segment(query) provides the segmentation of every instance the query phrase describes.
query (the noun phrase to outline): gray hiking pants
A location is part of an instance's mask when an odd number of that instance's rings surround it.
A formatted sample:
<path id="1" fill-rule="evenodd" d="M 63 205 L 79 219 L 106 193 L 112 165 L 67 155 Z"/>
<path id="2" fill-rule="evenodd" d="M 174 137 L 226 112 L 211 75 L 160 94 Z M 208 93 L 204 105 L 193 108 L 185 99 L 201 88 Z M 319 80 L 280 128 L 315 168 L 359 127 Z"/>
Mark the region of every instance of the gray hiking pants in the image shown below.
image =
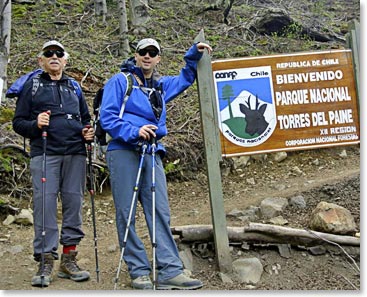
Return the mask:
<path id="1" fill-rule="evenodd" d="M 42 250 L 46 253 L 51 253 L 55 259 L 58 259 L 58 240 L 63 245 L 78 245 L 84 235 L 81 228 L 82 224 L 82 205 L 85 187 L 86 169 L 86 156 L 80 155 L 57 155 L 55 156 L 46 156 L 46 175 L 44 202 L 43 199 L 43 184 L 42 180 L 43 174 L 43 156 L 37 156 L 32 158 L 30 164 L 30 169 L 32 177 L 33 189 L 33 193 L 34 239 L 33 243 L 34 249 L 34 259 L 40 262 Z M 62 210 L 61 234 L 59 238 L 57 208 L 59 193 L 61 202 Z M 44 235 L 41 234 L 44 229 Z"/>

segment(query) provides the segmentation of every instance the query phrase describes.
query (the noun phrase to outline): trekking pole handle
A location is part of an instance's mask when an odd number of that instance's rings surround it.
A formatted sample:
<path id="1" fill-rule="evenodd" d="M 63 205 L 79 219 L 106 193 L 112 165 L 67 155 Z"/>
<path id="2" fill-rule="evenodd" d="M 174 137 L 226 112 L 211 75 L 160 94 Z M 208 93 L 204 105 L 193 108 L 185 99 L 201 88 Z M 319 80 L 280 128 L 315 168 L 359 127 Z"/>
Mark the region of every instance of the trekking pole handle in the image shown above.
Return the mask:
<path id="1" fill-rule="evenodd" d="M 94 140 L 86 140 L 87 144 L 90 145 L 93 141 Z M 86 126 L 85 124 L 85 128 L 90 129 L 92 126 L 89 124 L 87 124 Z"/>
<path id="2" fill-rule="evenodd" d="M 43 125 L 42 128 L 42 136 L 43 138 L 47 137 L 47 135 L 48 125 Z M 48 110 L 43 113 L 45 113 L 49 115 L 49 116 L 51 115 L 51 111 L 49 110 Z"/>
<path id="3" fill-rule="evenodd" d="M 43 125 L 42 127 L 42 131 L 47 130 L 48 129 L 48 125 Z M 47 110 L 42 113 L 46 113 L 49 117 L 51 114 L 51 110 Z"/>
<path id="4" fill-rule="evenodd" d="M 154 137 L 152 133 L 150 136 L 150 138 L 148 142 L 149 144 L 154 145 L 152 144 L 156 145 L 157 143 L 156 135 L 154 134 L 155 135 Z M 156 128 L 152 128 L 153 132 L 155 133 L 157 129 Z"/>
<path id="5" fill-rule="evenodd" d="M 157 146 L 155 145 L 157 145 L 157 141 L 156 137 L 151 137 L 150 141 L 149 139 L 149 144 Z"/>

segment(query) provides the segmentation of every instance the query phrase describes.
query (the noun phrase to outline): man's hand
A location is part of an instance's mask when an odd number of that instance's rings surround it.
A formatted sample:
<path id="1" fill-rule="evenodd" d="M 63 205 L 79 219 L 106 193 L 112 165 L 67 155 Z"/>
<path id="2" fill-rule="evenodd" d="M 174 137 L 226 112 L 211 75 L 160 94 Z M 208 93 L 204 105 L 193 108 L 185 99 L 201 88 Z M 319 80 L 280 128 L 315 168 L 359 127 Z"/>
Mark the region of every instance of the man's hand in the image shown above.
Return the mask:
<path id="1" fill-rule="evenodd" d="M 154 125 L 149 124 L 142 126 L 139 130 L 139 137 L 143 139 L 148 141 L 152 138 L 156 137 L 155 130 L 157 130 L 158 127 Z"/>
<path id="2" fill-rule="evenodd" d="M 41 128 L 45 127 L 49 126 L 49 124 L 51 112 L 50 110 L 43 112 L 38 115 L 37 118 L 37 125 L 39 129 L 43 129 Z"/>
<path id="3" fill-rule="evenodd" d="M 211 46 L 207 44 L 202 42 L 198 42 L 200 43 L 197 43 L 197 48 L 199 52 L 204 52 L 205 48 L 206 49 L 208 50 L 208 54 L 211 54 L 212 50 L 213 51 L 211 47 L 209 47 Z"/>
<path id="4" fill-rule="evenodd" d="M 82 130 L 82 134 L 86 142 L 91 141 L 89 142 L 93 141 L 94 137 L 94 129 L 90 126 L 89 125 L 85 127 Z"/>

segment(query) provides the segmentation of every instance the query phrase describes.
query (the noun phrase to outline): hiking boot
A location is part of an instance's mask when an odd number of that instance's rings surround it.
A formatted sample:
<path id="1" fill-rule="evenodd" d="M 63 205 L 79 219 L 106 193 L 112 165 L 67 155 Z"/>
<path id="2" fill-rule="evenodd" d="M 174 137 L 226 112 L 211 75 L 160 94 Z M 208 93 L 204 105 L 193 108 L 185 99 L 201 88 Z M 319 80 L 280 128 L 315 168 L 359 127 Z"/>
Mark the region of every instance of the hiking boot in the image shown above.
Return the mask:
<path id="1" fill-rule="evenodd" d="M 39 262 L 39 269 L 37 273 L 32 278 L 31 285 L 37 287 L 48 287 L 52 280 L 52 272 L 54 264 L 54 259 L 52 255 L 50 254 L 44 254 L 44 255 L 43 280 L 42 277 L 42 262 Z"/>
<path id="2" fill-rule="evenodd" d="M 77 265 L 76 261 L 77 251 L 72 250 L 67 254 L 62 254 L 61 257 L 61 261 L 58 273 L 58 277 L 63 278 L 70 279 L 77 282 L 84 281 L 88 280 L 90 277 L 90 275 L 88 271 L 83 270 Z"/>
<path id="3" fill-rule="evenodd" d="M 142 275 L 144 276 L 140 276 L 134 279 L 133 279 L 131 284 L 134 289 L 147 290 L 151 290 L 153 287 L 153 285 L 148 275 Z"/>
<path id="4" fill-rule="evenodd" d="M 201 281 L 196 279 L 193 279 L 187 276 L 183 273 L 182 273 L 177 276 L 173 278 L 167 280 L 161 281 L 159 281 L 157 288 L 157 289 L 162 290 L 174 290 L 172 289 L 181 290 L 193 290 L 201 288 L 203 285 Z"/>

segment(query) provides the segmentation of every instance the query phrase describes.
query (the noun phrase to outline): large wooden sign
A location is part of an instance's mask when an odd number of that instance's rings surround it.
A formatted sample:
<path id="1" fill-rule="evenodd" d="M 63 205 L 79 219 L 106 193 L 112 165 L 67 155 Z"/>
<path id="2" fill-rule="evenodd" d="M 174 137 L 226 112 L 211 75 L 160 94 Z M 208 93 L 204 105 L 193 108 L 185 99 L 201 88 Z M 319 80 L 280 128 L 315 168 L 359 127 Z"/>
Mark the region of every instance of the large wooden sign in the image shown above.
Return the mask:
<path id="1" fill-rule="evenodd" d="M 212 66 L 215 91 L 218 109 L 218 118 L 222 151 L 222 156 L 231 156 L 280 151 L 308 149 L 342 145 L 358 144 L 360 142 L 358 106 L 351 50 L 329 50 L 331 51 L 310 52 L 213 61 Z"/>

